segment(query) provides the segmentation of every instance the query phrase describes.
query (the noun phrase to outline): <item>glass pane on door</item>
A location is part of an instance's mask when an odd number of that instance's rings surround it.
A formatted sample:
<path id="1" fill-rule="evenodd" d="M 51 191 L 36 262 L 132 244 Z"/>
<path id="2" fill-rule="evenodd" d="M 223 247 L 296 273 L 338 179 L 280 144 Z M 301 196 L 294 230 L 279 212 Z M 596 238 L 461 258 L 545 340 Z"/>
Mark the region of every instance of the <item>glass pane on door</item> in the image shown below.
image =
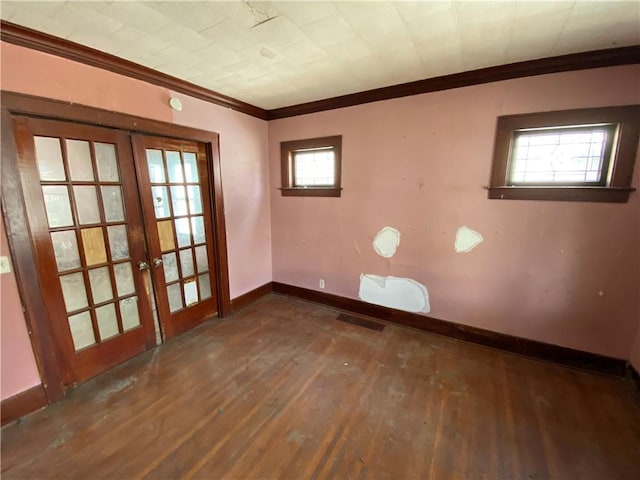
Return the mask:
<path id="1" fill-rule="evenodd" d="M 151 188 L 152 202 L 156 219 L 156 227 L 164 271 L 165 285 L 160 287 L 166 291 L 170 312 L 174 313 L 188 308 L 212 297 L 207 251 L 207 240 L 204 225 L 203 208 L 200 179 L 197 166 L 197 155 L 192 152 L 147 148 L 145 151 Z"/>
<path id="2" fill-rule="evenodd" d="M 127 216 L 122 194 L 122 179 L 118 168 L 115 145 L 85 140 L 73 140 L 54 137 L 34 136 L 34 142 L 40 182 L 58 274 L 60 285 L 67 314 L 68 329 L 76 352 L 93 347 L 141 326 L 138 298 L 134 286 L 132 269 L 133 261 L 129 253 Z"/>

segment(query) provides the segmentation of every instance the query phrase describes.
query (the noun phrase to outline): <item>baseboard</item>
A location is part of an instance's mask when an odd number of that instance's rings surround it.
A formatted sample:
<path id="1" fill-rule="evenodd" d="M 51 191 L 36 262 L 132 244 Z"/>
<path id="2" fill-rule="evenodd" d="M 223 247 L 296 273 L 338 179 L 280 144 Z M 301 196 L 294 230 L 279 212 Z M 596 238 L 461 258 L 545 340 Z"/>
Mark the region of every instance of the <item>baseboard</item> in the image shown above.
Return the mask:
<path id="1" fill-rule="evenodd" d="M 640 374 L 631 363 L 627 363 L 626 368 L 626 380 L 630 385 L 636 397 L 636 398 L 640 400 Z"/>
<path id="2" fill-rule="evenodd" d="M 415 328 L 433 333 L 538 359 L 602 374 L 624 377 L 628 368 L 625 360 L 615 358 L 509 335 L 455 323 L 426 316 L 375 305 L 357 300 L 276 282 L 272 282 L 273 292 L 292 296 L 344 310 Z"/>
<path id="3" fill-rule="evenodd" d="M 48 403 L 44 388 L 41 384 L 3 400 L 0 405 L 1 419 L 1 424 L 4 425 L 23 416 L 45 407 Z"/>
<path id="4" fill-rule="evenodd" d="M 231 300 L 231 308 L 232 312 L 236 311 L 243 308 L 263 296 L 271 292 L 272 292 L 272 282 L 269 282 L 236 298 Z"/>

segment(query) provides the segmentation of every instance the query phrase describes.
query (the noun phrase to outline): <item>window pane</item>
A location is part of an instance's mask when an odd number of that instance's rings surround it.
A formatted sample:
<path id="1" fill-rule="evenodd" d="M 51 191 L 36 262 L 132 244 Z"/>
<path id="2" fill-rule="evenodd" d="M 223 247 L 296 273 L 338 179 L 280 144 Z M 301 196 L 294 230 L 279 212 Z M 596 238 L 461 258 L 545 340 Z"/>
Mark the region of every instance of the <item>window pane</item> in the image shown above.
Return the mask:
<path id="1" fill-rule="evenodd" d="M 113 295 L 111 283 L 111 279 L 108 267 L 100 267 L 102 268 L 92 269 L 88 271 L 91 287 L 91 291 L 94 303 L 101 303 L 112 299 Z"/>
<path id="2" fill-rule="evenodd" d="M 176 231 L 178 243 L 178 247 L 187 246 L 191 244 L 190 222 L 188 217 L 180 218 L 175 220 Z"/>
<path id="3" fill-rule="evenodd" d="M 200 186 L 187 186 L 187 192 L 188 196 L 190 213 L 193 214 L 202 214 L 202 203 L 200 190 Z"/>
<path id="4" fill-rule="evenodd" d="M 82 225 L 100 223 L 100 212 L 98 205 L 96 190 L 95 186 L 73 186 L 74 191 L 75 201 L 78 217 L 78 222 Z"/>
<path id="5" fill-rule="evenodd" d="M 95 153 L 99 179 L 102 181 L 119 181 L 119 176 L 116 158 L 115 147 L 113 144 L 97 143 L 94 144 Z"/>
<path id="6" fill-rule="evenodd" d="M 81 267 L 75 231 L 62 231 L 60 232 L 52 232 L 51 235 L 58 271 L 61 272 L 67 270 L 78 268 Z"/>
<path id="7" fill-rule="evenodd" d="M 209 274 L 205 274 L 198 277 L 199 281 L 200 296 L 202 300 L 206 299 L 211 297 L 211 287 L 210 278 Z"/>
<path id="8" fill-rule="evenodd" d="M 205 243 L 205 235 L 203 217 L 200 216 L 191 218 L 194 244 Z"/>
<path id="9" fill-rule="evenodd" d="M 199 182 L 199 178 L 198 174 L 197 165 L 196 154 L 189 152 L 185 152 L 183 155 L 184 160 L 185 176 L 186 182 L 197 183 Z"/>
<path id="10" fill-rule="evenodd" d="M 176 283 L 168 286 L 167 291 L 169 302 L 169 307 L 171 312 L 179 310 L 183 308 L 183 303 L 182 299 L 180 283 Z"/>
<path id="11" fill-rule="evenodd" d="M 128 242 L 126 232 L 126 227 L 123 225 L 118 225 L 114 226 L 109 226 L 108 231 L 109 241 L 112 260 L 119 260 L 129 258 L 129 253 Z"/>
<path id="12" fill-rule="evenodd" d="M 591 129 L 562 129 L 518 132 L 514 145 L 514 151 L 511 161 L 510 183 L 529 183 L 536 184 L 545 183 L 570 184 L 590 182 L 599 182 L 605 172 L 602 172 L 607 138 L 607 131 L 598 126 Z"/>
<path id="13" fill-rule="evenodd" d="M 133 279 L 132 271 L 131 267 L 131 263 L 127 262 L 128 263 L 118 264 L 114 265 L 114 271 L 116 280 L 116 284 L 118 296 L 123 296 L 134 292 L 135 289 Z"/>
<path id="14" fill-rule="evenodd" d="M 66 180 L 63 164 L 60 141 L 58 138 L 44 137 L 34 136 L 36 159 L 41 180 L 47 181 Z"/>
<path id="15" fill-rule="evenodd" d="M 171 194 L 173 210 L 173 215 L 175 216 L 188 215 L 187 202 L 185 190 L 185 186 L 171 186 Z"/>
<path id="16" fill-rule="evenodd" d="M 194 274 L 193 255 L 191 249 L 188 249 L 179 251 L 181 264 L 182 278 L 190 276 Z"/>
<path id="17" fill-rule="evenodd" d="M 168 197 L 167 187 L 159 186 L 152 187 L 152 192 L 154 207 L 155 214 L 156 218 L 165 218 L 170 217 L 170 211 Z"/>
<path id="18" fill-rule="evenodd" d="M 106 221 L 111 222 L 124 221 L 124 210 L 121 190 L 119 186 L 101 186 L 102 191 L 103 203 Z"/>
<path id="19" fill-rule="evenodd" d="M 119 334 L 119 332 L 114 303 L 109 304 L 96 309 L 96 316 L 100 338 L 102 342 Z"/>
<path id="20" fill-rule="evenodd" d="M 151 183 L 160 183 L 165 182 L 165 173 L 163 161 L 162 157 L 162 153 L 160 150 L 148 149 L 146 151 L 147 157 L 147 161 L 150 179 Z"/>
<path id="21" fill-rule="evenodd" d="M 66 140 L 67 155 L 71 179 L 75 181 L 93 181 L 94 179 L 91 157 L 89 146 L 89 142 L 77 140 Z"/>
<path id="22" fill-rule="evenodd" d="M 334 185 L 335 179 L 335 161 L 333 149 L 322 148 L 324 149 L 307 150 L 294 152 L 294 186 L 330 186 Z"/>
<path id="23" fill-rule="evenodd" d="M 171 282 L 177 280 L 179 277 L 177 265 L 177 260 L 175 251 L 170 253 L 164 254 L 162 256 L 165 278 L 166 282 Z"/>
<path id="24" fill-rule="evenodd" d="M 58 227 L 72 226 L 74 224 L 72 215 L 68 190 L 66 186 L 43 186 L 42 188 L 45 205 L 49 226 L 53 228 Z"/>
<path id="25" fill-rule="evenodd" d="M 180 152 L 172 151 L 166 151 L 167 168 L 170 183 L 182 183 L 184 180 Z"/>
<path id="26" fill-rule="evenodd" d="M 140 323 L 138 308 L 138 300 L 136 296 L 124 299 L 120 301 L 120 308 L 122 320 L 123 329 L 126 331 L 138 327 Z"/>
<path id="27" fill-rule="evenodd" d="M 195 248 L 195 254 L 196 258 L 197 270 L 200 273 L 208 270 L 208 257 L 206 247 L 206 245 L 202 245 Z"/>
<path id="28" fill-rule="evenodd" d="M 88 306 L 86 291 L 83 276 L 81 273 L 72 273 L 74 274 L 65 275 L 60 277 L 60 281 L 64 300 L 67 312 L 70 312 L 84 308 Z"/>
<path id="29" fill-rule="evenodd" d="M 69 317 L 68 320 L 75 350 L 79 350 L 88 346 L 95 344 L 95 338 L 92 326 L 91 319 L 89 312 L 88 311 Z"/>

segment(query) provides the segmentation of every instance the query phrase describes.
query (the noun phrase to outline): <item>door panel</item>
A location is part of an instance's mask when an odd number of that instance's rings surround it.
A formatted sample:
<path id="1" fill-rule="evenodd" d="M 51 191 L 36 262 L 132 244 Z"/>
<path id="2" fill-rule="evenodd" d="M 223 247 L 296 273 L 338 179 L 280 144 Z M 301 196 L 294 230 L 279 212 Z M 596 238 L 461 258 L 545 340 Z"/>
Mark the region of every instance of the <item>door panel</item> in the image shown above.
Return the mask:
<path id="1" fill-rule="evenodd" d="M 154 329 L 147 283 L 136 267 L 137 262 L 146 259 L 142 221 L 128 136 L 116 131 L 55 121 L 16 117 L 14 123 L 21 181 L 25 195 L 27 215 L 39 271 L 38 280 L 54 331 L 64 357 L 63 364 L 65 385 L 82 381 L 155 345 Z"/>
<path id="2" fill-rule="evenodd" d="M 218 303 L 216 294 L 211 201 L 209 190 L 209 175 L 204 146 L 195 142 L 181 141 L 152 137 L 134 136 L 134 147 L 140 191 L 150 255 L 159 317 L 165 336 L 169 338 L 195 326 L 218 312 Z"/>

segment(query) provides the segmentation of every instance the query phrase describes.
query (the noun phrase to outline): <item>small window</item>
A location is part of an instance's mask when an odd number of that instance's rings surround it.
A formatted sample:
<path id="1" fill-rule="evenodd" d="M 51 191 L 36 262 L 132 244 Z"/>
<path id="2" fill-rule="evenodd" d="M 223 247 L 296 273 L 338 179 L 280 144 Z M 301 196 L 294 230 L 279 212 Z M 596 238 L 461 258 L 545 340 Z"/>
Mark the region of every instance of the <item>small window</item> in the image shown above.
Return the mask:
<path id="1" fill-rule="evenodd" d="M 611 149 L 616 132 L 616 125 L 596 125 L 594 126 L 521 130 L 514 132 L 514 146 L 510 164 L 509 185 L 577 185 L 606 186 L 611 154 Z"/>
<path id="2" fill-rule="evenodd" d="M 633 190 L 631 183 L 638 141 L 638 126 L 639 106 L 629 106 L 540 113 L 499 117 L 497 130 L 489 198 L 508 199 L 561 200 L 625 202 Z"/>
<path id="3" fill-rule="evenodd" d="M 281 191 L 283 196 L 314 196 L 339 197 L 341 193 L 341 152 L 342 136 L 337 136 L 292 141 L 281 142 L 282 184 Z"/>

